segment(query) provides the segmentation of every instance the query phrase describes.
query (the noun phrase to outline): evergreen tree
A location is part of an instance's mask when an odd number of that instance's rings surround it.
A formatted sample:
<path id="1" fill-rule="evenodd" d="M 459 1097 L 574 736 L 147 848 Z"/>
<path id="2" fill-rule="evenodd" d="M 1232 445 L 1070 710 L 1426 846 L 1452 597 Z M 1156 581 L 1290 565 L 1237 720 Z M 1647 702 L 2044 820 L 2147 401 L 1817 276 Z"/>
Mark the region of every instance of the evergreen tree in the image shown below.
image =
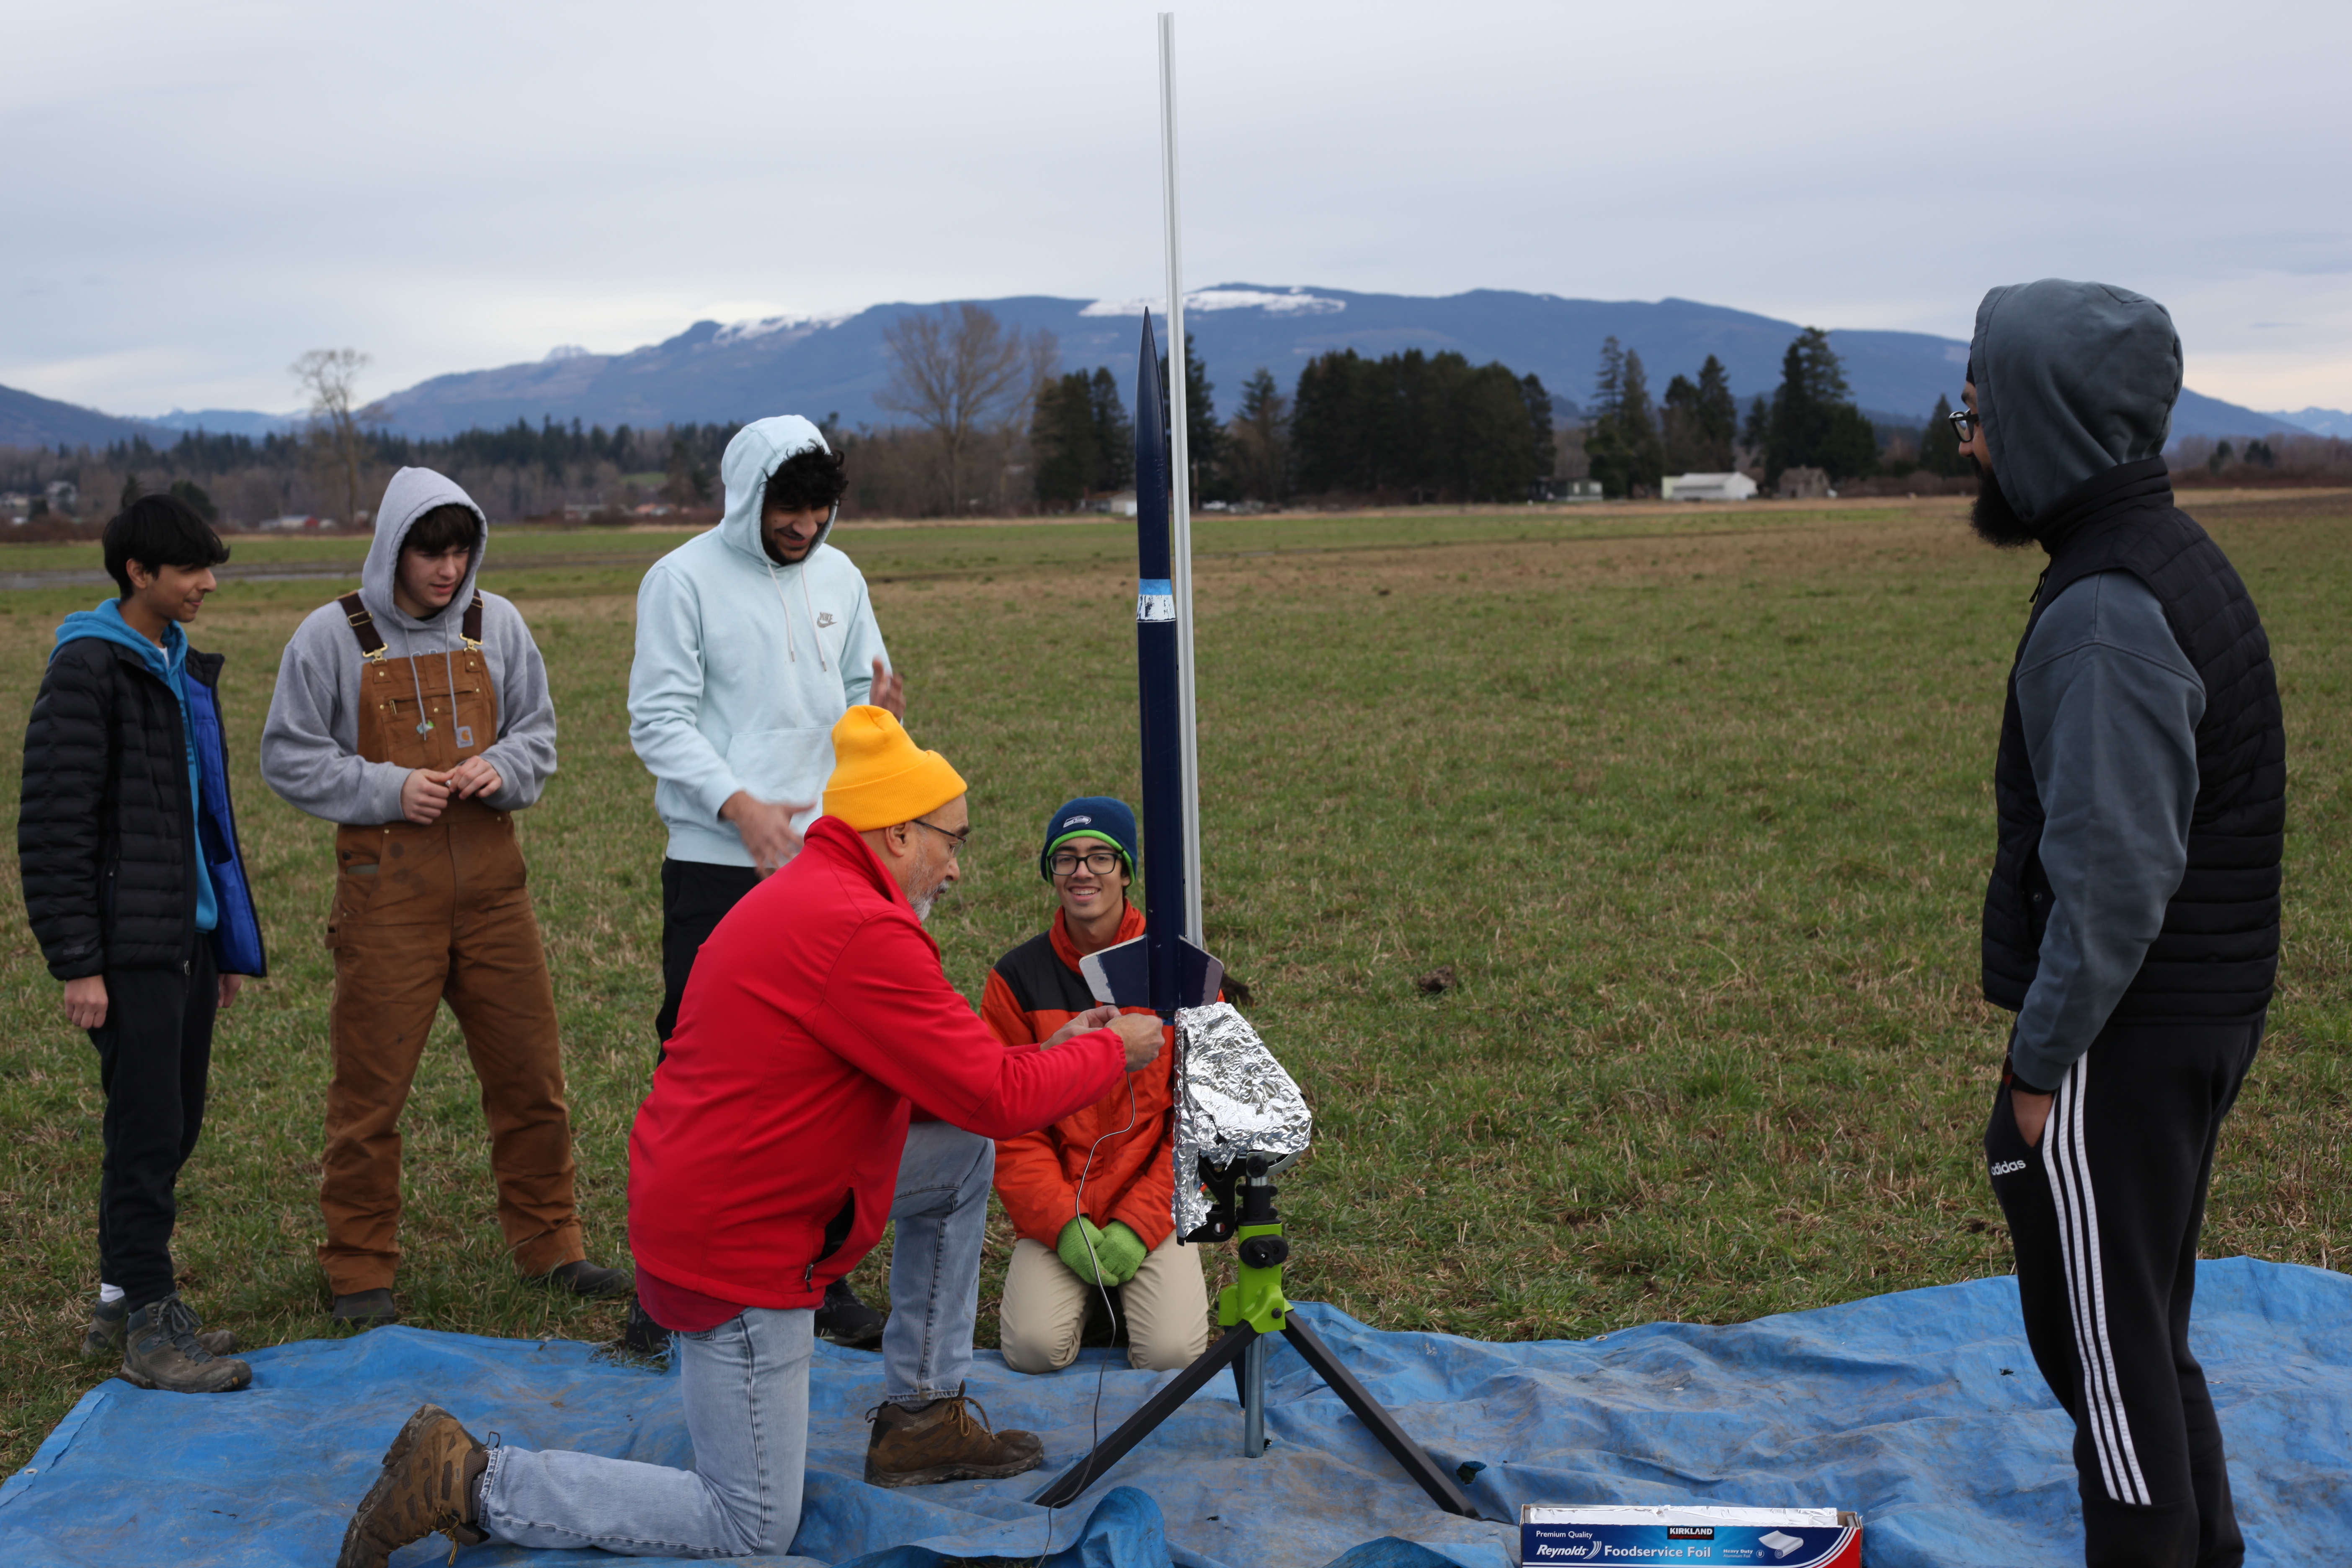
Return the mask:
<path id="1" fill-rule="evenodd" d="M 1118 389 L 1118 380 L 1107 367 L 1097 367 L 1089 384 L 1090 416 L 1097 451 L 1097 467 L 1091 484 L 1100 491 L 1114 492 L 1131 488 L 1134 481 L 1134 431 Z"/>
<path id="2" fill-rule="evenodd" d="M 1742 430 L 1739 445 L 1759 454 L 1769 442 L 1769 405 L 1761 394 L 1752 399 Z"/>
<path id="3" fill-rule="evenodd" d="M 1822 330 L 1808 326 L 1784 353 L 1783 380 L 1773 399 L 1765 446 L 1767 481 L 1773 484 L 1787 468 L 1801 467 L 1821 468 L 1834 480 L 1873 473 L 1878 462 L 1875 431 L 1852 401 L 1840 362 Z"/>
<path id="4" fill-rule="evenodd" d="M 1226 428 L 1228 473 L 1240 498 L 1278 502 L 1287 497 L 1289 486 L 1289 405 L 1270 371 L 1260 367 L 1244 384 L 1240 412 Z"/>
<path id="5" fill-rule="evenodd" d="M 1072 510 L 1095 487 L 1103 458 L 1095 415 L 1091 378 L 1082 371 L 1048 379 L 1034 401 L 1030 435 L 1036 499 L 1042 510 Z"/>
<path id="6" fill-rule="evenodd" d="M 1726 472 L 1734 467 L 1734 450 L 1738 437 L 1738 411 L 1727 381 L 1727 374 L 1717 356 L 1710 353 L 1703 363 L 1696 387 L 1696 426 L 1706 452 L 1706 467 L 1703 471 Z"/>
<path id="7" fill-rule="evenodd" d="M 1377 488 L 1376 443 L 1367 436 L 1382 416 L 1370 385 L 1373 367 L 1351 349 L 1320 355 L 1303 368 L 1294 394 L 1291 432 L 1295 482 L 1300 490 L 1312 494 L 1369 489 Z"/>
<path id="8" fill-rule="evenodd" d="M 1623 401 L 1624 353 L 1616 337 L 1604 339 L 1595 382 L 1591 416 L 1588 423 L 1585 446 L 1590 477 L 1601 484 L 1606 497 L 1616 499 L 1628 495 L 1633 455 L 1622 431 L 1619 417 Z"/>
<path id="9" fill-rule="evenodd" d="M 1655 411 L 1647 390 L 1646 378 L 1638 353 L 1628 350 L 1624 357 L 1618 421 L 1629 457 L 1627 474 L 1629 494 L 1656 494 L 1665 470 L 1665 458 Z"/>
<path id="10" fill-rule="evenodd" d="M 1193 501 L 1220 498 L 1218 472 L 1223 457 L 1223 430 L 1213 413 L 1213 385 L 1206 377 L 1205 366 L 1198 353 L 1193 333 L 1188 330 L 1185 334 L 1186 367 L 1186 409 L 1189 473 Z M 1164 418 L 1173 413 L 1168 396 L 1168 363 L 1163 356 L 1160 370 Z"/>
<path id="11" fill-rule="evenodd" d="M 710 488 L 710 473 L 707 464 L 699 458 L 691 437 L 682 434 L 673 436 L 667 459 L 663 493 L 673 503 L 682 505 L 699 505 L 708 500 Z M 518 421 L 517 430 L 527 433 L 528 427 Z"/>
<path id="12" fill-rule="evenodd" d="M 1951 412 L 1948 398 L 1939 395 L 1937 406 L 1920 438 L 1919 468 L 1943 477 L 1958 476 L 1967 470 L 1967 462 L 1958 450 L 1958 436 L 1948 419 Z"/>
<path id="13" fill-rule="evenodd" d="M 1685 376 L 1675 374 L 1660 401 L 1660 424 L 1666 471 L 1675 474 L 1709 471 L 1707 449 L 1699 430 L 1698 387 Z"/>
<path id="14" fill-rule="evenodd" d="M 184 478 L 173 481 L 169 488 L 169 493 L 185 503 L 208 523 L 217 523 L 219 517 L 218 508 L 206 492 L 192 480 Z"/>
<path id="15" fill-rule="evenodd" d="M 1323 355 L 1302 370 L 1290 422 L 1291 455 L 1297 487 L 1309 493 L 1386 494 L 1414 502 L 1520 500 L 1548 468 L 1538 426 L 1549 434 L 1550 399 L 1538 382 L 1495 363 L 1476 368 L 1456 352 L 1430 355 L 1415 349 L 1371 363 L 1349 350 Z"/>
<path id="16" fill-rule="evenodd" d="M 1521 379 L 1521 389 L 1532 430 L 1534 479 L 1539 480 L 1548 479 L 1555 473 L 1558 464 L 1558 453 L 1553 399 L 1538 376 L 1531 373 Z"/>
<path id="17" fill-rule="evenodd" d="M 1041 508 L 1055 510 L 1074 510 L 1090 497 L 1127 489 L 1133 480 L 1133 430 L 1110 370 L 1099 367 L 1094 373 L 1074 372 L 1048 379 L 1035 398 L 1030 431 L 1036 495 Z"/>

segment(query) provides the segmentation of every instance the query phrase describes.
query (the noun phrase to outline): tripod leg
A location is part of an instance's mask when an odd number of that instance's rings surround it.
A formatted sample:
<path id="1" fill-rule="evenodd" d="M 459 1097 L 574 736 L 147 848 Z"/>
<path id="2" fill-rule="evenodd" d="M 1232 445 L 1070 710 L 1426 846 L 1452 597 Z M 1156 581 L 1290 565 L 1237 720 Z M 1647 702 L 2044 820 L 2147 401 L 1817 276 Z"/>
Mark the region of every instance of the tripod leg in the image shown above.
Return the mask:
<path id="1" fill-rule="evenodd" d="M 1076 1500 L 1091 1483 L 1108 1472 L 1120 1458 L 1260 1337 L 1247 1322 L 1232 1327 L 1197 1360 L 1143 1405 L 1090 1453 L 1060 1475 L 1052 1484 L 1029 1500 L 1044 1507 L 1061 1507 Z"/>
<path id="2" fill-rule="evenodd" d="M 1409 1474 L 1441 1508 L 1462 1517 L 1476 1519 L 1481 1516 L 1454 1481 L 1402 1428 L 1301 1319 L 1296 1314 L 1289 1316 L 1283 1331 L 1296 1351 L 1339 1397 Z"/>
<path id="3" fill-rule="evenodd" d="M 1267 1337 L 1261 1336 L 1248 1346 L 1235 1366 L 1241 1375 L 1244 1392 L 1244 1426 L 1243 1456 L 1253 1458 L 1262 1457 L 1265 1447 L 1265 1360 L 1271 1342 Z"/>

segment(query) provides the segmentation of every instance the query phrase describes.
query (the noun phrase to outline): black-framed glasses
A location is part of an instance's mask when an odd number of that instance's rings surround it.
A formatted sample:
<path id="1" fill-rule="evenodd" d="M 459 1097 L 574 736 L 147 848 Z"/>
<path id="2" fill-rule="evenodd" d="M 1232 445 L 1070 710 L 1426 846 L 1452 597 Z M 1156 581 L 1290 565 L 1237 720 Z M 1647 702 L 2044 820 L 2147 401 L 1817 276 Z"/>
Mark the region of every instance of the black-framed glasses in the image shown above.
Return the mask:
<path id="1" fill-rule="evenodd" d="M 1066 877 L 1075 874 L 1081 865 L 1097 876 L 1109 876 L 1122 865 L 1122 858 L 1116 850 L 1099 849 L 1082 854 L 1066 849 L 1051 856 L 1049 865 L 1052 874 L 1056 877 Z"/>
<path id="2" fill-rule="evenodd" d="M 1960 442 L 1964 444 L 1972 440 L 1976 430 L 1982 423 L 1977 412 L 1963 408 L 1952 411 L 1947 416 Z"/>
<path id="3" fill-rule="evenodd" d="M 911 819 L 918 825 L 925 827 L 949 840 L 950 857 L 960 858 L 961 850 L 968 845 L 972 831 L 970 825 L 961 832 L 950 832 L 921 818 Z"/>

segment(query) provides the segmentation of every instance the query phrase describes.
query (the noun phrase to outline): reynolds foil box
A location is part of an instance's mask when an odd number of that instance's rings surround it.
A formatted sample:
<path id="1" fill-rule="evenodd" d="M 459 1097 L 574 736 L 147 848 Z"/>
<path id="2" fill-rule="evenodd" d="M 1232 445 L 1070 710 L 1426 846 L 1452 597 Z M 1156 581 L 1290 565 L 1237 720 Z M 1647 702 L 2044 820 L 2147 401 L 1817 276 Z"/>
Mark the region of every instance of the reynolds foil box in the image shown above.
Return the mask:
<path id="1" fill-rule="evenodd" d="M 1833 1509 L 1769 1509 L 1700 1506 L 1522 1506 L 1520 1560 L 1528 1568 L 1548 1563 L 1691 1564 L 1771 1568 L 1861 1568 L 1861 1527 L 1858 1516 Z"/>

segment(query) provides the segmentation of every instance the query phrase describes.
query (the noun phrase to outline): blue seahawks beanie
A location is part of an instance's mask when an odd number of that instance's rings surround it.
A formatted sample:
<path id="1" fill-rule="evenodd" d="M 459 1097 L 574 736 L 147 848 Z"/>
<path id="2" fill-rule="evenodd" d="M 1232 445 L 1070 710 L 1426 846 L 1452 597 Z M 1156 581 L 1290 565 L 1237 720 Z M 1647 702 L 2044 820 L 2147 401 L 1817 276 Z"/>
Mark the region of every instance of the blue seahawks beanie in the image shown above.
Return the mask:
<path id="1" fill-rule="evenodd" d="M 1051 880 L 1050 858 L 1056 847 L 1068 838 L 1088 835 L 1117 846 L 1131 876 L 1137 870 L 1138 830 L 1134 813 L 1125 803 L 1111 797 L 1092 796 L 1072 799 L 1050 816 L 1039 861 L 1040 877 Z"/>

